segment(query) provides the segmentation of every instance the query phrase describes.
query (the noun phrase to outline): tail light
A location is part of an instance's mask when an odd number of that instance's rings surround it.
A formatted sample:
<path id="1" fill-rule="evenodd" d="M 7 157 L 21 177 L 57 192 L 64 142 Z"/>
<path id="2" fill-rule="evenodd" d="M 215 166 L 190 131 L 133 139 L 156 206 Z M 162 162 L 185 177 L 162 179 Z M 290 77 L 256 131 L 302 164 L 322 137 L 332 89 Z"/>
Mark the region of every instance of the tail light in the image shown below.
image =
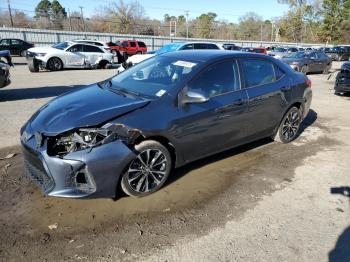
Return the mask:
<path id="1" fill-rule="evenodd" d="M 306 84 L 308 88 L 311 88 L 312 84 L 311 80 L 308 78 L 307 77 Z"/>

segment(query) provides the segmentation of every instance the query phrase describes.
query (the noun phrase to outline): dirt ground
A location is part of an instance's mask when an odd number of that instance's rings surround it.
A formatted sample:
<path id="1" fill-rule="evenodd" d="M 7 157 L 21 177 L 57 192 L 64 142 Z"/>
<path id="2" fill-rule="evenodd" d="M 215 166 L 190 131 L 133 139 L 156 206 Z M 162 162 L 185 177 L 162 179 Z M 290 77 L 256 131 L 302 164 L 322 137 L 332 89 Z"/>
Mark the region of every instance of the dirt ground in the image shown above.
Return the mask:
<path id="1" fill-rule="evenodd" d="M 55 74 L 56 78 L 43 97 L 34 98 L 29 93 L 20 95 L 28 84 L 34 93 L 43 80 L 37 75 L 29 75 L 19 66 L 13 74 L 13 84 L 0 92 L 0 113 L 2 124 L 0 128 L 0 159 L 14 153 L 14 157 L 0 161 L 0 261 L 306 261 L 328 261 L 333 262 L 350 261 L 350 218 L 349 213 L 350 171 L 350 96 L 335 96 L 333 91 L 334 77 L 328 80 L 326 75 L 310 75 L 313 85 L 314 98 L 309 116 L 305 121 L 299 138 L 293 143 L 286 145 L 276 143 L 266 139 L 207 158 L 178 169 L 164 188 L 151 196 L 137 199 L 121 195 L 118 199 L 78 200 L 43 197 L 41 191 L 23 175 L 21 150 L 18 144 L 18 129 L 26 117 L 57 93 L 49 91 L 56 86 L 86 84 L 94 79 L 101 80 L 113 71 L 90 71 L 86 70 L 68 71 L 63 74 Z M 43 77 L 47 79 L 53 77 L 47 73 Z"/>

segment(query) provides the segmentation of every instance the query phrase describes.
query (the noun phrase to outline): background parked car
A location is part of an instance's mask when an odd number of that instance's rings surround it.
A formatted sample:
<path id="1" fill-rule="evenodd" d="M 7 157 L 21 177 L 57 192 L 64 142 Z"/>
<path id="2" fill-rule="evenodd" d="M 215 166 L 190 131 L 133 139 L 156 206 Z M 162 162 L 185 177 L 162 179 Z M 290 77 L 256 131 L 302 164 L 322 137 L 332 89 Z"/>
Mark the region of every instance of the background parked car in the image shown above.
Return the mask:
<path id="1" fill-rule="evenodd" d="M 267 54 L 267 49 L 262 47 L 255 47 L 257 48 L 253 47 L 255 48 L 251 47 L 245 47 L 241 49 L 241 51 L 246 52 L 250 52 L 263 54 Z"/>
<path id="2" fill-rule="evenodd" d="M 0 51 L 3 50 L 9 50 L 12 56 L 13 55 L 19 55 L 25 57 L 26 55 L 26 51 L 30 48 L 34 47 L 34 44 L 30 43 L 27 42 L 20 39 L 1 39 L 0 42 Z"/>
<path id="3" fill-rule="evenodd" d="M 334 89 L 336 94 L 350 93 L 350 62 L 347 62 L 342 65 L 341 70 L 337 75 Z"/>
<path id="4" fill-rule="evenodd" d="M 13 66 L 11 56 L 9 51 L 7 50 L 5 51 L 0 51 L 0 88 L 2 88 L 10 84 L 10 66 Z"/>
<path id="5" fill-rule="evenodd" d="M 241 50 L 241 47 L 234 44 L 228 43 L 226 43 L 222 45 L 225 50 L 234 50 L 238 51 Z"/>
<path id="6" fill-rule="evenodd" d="M 137 54 L 143 54 L 147 53 L 147 47 L 145 43 L 141 41 L 131 40 L 126 40 L 121 42 L 119 50 L 121 52 L 125 52 L 130 56 Z"/>
<path id="7" fill-rule="evenodd" d="M 325 53 L 317 51 L 300 51 L 282 59 L 282 61 L 290 65 L 294 70 L 302 72 L 306 74 L 308 73 L 317 72 L 321 72 L 325 74 L 327 74 L 331 68 L 332 64 L 332 61 Z"/>
<path id="8" fill-rule="evenodd" d="M 37 72 L 41 69 L 47 69 L 51 71 L 57 71 L 66 68 L 106 68 L 113 63 L 113 54 L 101 47 L 94 45 L 72 42 L 63 42 L 52 46 L 31 48 L 27 53 L 28 65 L 30 72 Z"/>
<path id="9" fill-rule="evenodd" d="M 288 53 L 286 48 L 281 47 L 277 47 L 275 48 L 271 51 L 269 51 L 267 52 L 269 56 L 271 56 L 277 59 L 281 59 L 289 55 L 288 54 Z"/>
<path id="10" fill-rule="evenodd" d="M 170 43 L 155 51 L 149 52 L 147 54 L 141 55 L 135 55 L 129 58 L 128 59 L 126 64 L 129 65 L 134 65 L 139 63 L 151 57 L 162 54 L 170 52 L 178 51 L 183 50 L 195 50 L 193 49 L 204 50 L 208 49 L 215 50 L 225 50 L 222 45 L 216 43 L 208 42 L 176 42 L 174 43 Z M 124 67 L 120 67 L 119 72 L 120 72 L 127 68 Z"/>
<path id="11" fill-rule="evenodd" d="M 336 46 L 330 49 L 331 50 L 326 51 L 326 53 L 332 60 L 339 61 L 349 60 L 350 56 L 350 46 Z"/>

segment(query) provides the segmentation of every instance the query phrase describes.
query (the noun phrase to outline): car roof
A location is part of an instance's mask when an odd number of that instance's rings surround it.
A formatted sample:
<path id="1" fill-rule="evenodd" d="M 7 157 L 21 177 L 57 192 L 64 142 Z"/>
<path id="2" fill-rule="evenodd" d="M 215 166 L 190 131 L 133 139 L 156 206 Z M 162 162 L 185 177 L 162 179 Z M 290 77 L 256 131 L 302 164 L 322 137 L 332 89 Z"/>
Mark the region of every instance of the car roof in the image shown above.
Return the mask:
<path id="1" fill-rule="evenodd" d="M 242 57 L 250 57 L 255 58 L 259 57 L 263 58 L 270 59 L 270 57 L 261 54 L 236 51 L 220 50 L 185 50 L 181 51 L 178 51 L 170 52 L 160 55 L 161 56 L 176 58 L 180 60 L 188 60 L 206 62 L 212 60 L 237 57 L 235 58 Z"/>

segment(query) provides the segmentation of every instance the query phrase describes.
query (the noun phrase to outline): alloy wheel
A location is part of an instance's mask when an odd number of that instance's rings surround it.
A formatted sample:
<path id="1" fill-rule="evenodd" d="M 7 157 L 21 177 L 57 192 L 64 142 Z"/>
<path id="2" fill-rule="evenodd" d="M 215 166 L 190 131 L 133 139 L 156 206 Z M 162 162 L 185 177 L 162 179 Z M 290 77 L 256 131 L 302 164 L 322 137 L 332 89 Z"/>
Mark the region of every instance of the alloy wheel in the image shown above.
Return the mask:
<path id="1" fill-rule="evenodd" d="M 62 66 L 62 62 L 57 58 L 51 58 L 49 62 L 49 69 L 55 71 L 61 70 Z"/>
<path id="2" fill-rule="evenodd" d="M 282 136 L 283 136 L 285 140 L 289 141 L 293 140 L 296 136 L 299 129 L 300 123 L 301 121 L 299 113 L 296 111 L 291 111 L 287 116 L 284 121 L 282 127 Z"/>
<path id="3" fill-rule="evenodd" d="M 137 156 L 131 163 L 127 172 L 128 178 L 127 180 L 130 187 L 135 191 L 139 193 L 146 193 L 155 189 L 161 184 L 166 176 L 169 166 L 165 155 L 162 151 L 155 149 L 147 149 L 147 150 L 140 152 Z"/>

